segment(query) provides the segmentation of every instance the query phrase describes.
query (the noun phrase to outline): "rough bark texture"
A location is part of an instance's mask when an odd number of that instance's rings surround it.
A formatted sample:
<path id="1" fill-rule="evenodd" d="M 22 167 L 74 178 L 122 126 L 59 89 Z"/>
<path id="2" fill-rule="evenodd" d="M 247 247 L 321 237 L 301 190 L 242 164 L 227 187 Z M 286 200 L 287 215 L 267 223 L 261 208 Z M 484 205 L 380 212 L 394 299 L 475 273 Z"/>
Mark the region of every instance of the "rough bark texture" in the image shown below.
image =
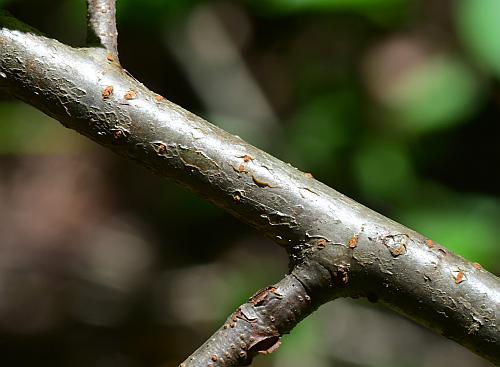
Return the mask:
<path id="1" fill-rule="evenodd" d="M 75 130 L 121 155 L 137 161 L 161 176 L 170 178 L 194 191 L 264 233 L 289 252 L 291 274 L 275 285 L 264 289 L 239 308 L 212 338 L 184 362 L 183 366 L 238 366 L 248 364 L 254 354 L 272 352 L 279 343 L 279 337 L 323 303 L 341 296 L 355 297 L 364 296 L 384 303 L 406 316 L 467 347 L 496 364 L 500 363 L 500 336 L 498 314 L 500 299 L 500 280 L 492 274 L 454 254 L 421 235 L 357 203 L 302 172 L 216 127 L 156 94 L 126 74 L 116 61 L 107 57 L 109 51 L 98 48 L 75 49 L 20 28 L 13 19 L 2 15 L 0 19 L 0 86 L 58 120 L 65 126 Z"/>

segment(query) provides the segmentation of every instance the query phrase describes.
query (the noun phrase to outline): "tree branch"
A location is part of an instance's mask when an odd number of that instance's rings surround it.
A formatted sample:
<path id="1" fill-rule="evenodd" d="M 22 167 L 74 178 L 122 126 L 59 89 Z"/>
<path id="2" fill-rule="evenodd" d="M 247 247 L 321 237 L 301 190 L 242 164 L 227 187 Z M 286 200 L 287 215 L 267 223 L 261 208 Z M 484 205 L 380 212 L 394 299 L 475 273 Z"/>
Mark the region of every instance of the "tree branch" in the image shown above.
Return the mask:
<path id="1" fill-rule="evenodd" d="M 185 366 L 217 365 L 236 366 L 246 364 L 253 354 L 272 348 L 278 338 L 319 305 L 339 296 L 357 297 L 364 296 L 378 300 L 410 318 L 463 345 L 495 363 L 500 363 L 500 336 L 497 311 L 500 300 L 500 280 L 492 274 L 454 254 L 419 234 L 361 205 L 292 167 L 155 94 L 126 74 L 120 66 L 107 58 L 107 51 L 99 48 L 75 49 L 48 38 L 16 29 L 15 22 L 4 16 L 0 18 L 0 84 L 16 96 L 58 120 L 65 126 L 75 130 L 123 156 L 133 159 L 161 176 L 168 177 L 213 202 L 268 236 L 287 250 L 290 258 L 292 275 L 253 298 L 236 313 L 235 327 L 223 328 L 214 335 L 215 342 L 208 342 L 185 362 Z M 245 339 L 233 354 L 231 347 L 239 332 Z M 299 295 L 310 304 L 291 301 Z M 267 326 L 271 332 L 262 334 Z"/>
<path id="2" fill-rule="evenodd" d="M 101 45 L 106 48 L 113 59 L 118 63 L 118 51 L 117 38 L 118 34 L 116 26 L 116 0 L 87 0 L 87 45 Z"/>
<path id="3" fill-rule="evenodd" d="M 281 335 L 287 333 L 299 322 L 314 310 L 315 306 L 304 287 L 293 274 L 287 276 L 277 284 L 264 288 L 251 297 L 248 302 L 242 305 L 230 316 L 219 330 L 185 361 L 179 366 L 184 367 L 205 367 L 210 365 L 223 367 L 247 365 L 251 363 L 253 357 L 258 354 L 268 354 L 279 348 Z"/>

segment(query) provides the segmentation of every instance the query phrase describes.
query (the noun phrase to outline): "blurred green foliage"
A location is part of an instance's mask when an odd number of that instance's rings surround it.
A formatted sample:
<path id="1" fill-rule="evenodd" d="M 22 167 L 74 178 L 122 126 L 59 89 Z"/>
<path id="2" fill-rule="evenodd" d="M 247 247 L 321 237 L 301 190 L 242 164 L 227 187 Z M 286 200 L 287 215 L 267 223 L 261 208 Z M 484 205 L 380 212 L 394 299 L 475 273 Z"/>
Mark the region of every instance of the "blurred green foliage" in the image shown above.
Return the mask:
<path id="1" fill-rule="evenodd" d="M 385 9 L 388 7 L 400 6 L 409 0 L 265 0 L 251 1 L 263 9 L 279 12 L 321 11 L 356 10 L 363 12 L 368 10 L 379 9 Z"/>
<path id="2" fill-rule="evenodd" d="M 407 148 L 404 144 L 399 144 L 394 141 L 385 141 L 379 138 L 368 141 L 359 141 L 360 149 L 354 151 L 353 164 L 353 169 L 356 180 L 364 196 L 369 197 L 378 198 L 378 200 L 400 200 L 404 197 L 411 197 L 414 193 L 414 188 L 417 183 L 415 175 Z"/>
<path id="3" fill-rule="evenodd" d="M 327 170 L 331 170 L 337 160 L 342 159 L 339 150 L 347 145 L 352 138 L 350 126 L 356 117 L 356 98 L 353 93 L 340 91 L 336 93 L 328 93 L 324 95 L 311 96 L 309 100 L 298 108 L 287 127 L 287 155 L 294 163 L 313 171 L 328 174 Z"/>
<path id="4" fill-rule="evenodd" d="M 60 127 L 50 118 L 34 108 L 20 102 L 0 102 L 0 154 L 60 154 L 76 152 L 87 143 L 87 142 L 74 133 Z"/>
<path id="5" fill-rule="evenodd" d="M 445 192 L 434 202 L 425 201 L 408 210 L 400 212 L 400 220 L 412 226 L 415 230 L 420 231 L 433 239 L 438 239 L 444 243 L 446 247 L 470 260 L 478 262 L 489 268 L 495 269 L 499 250 L 498 239 L 500 235 L 500 229 L 497 222 L 500 217 L 500 206 L 498 201 L 487 197 L 476 196 L 462 197 Z"/>
<path id="6" fill-rule="evenodd" d="M 170 0 L 166 1 L 150 0 L 134 1 L 136 0 L 119 0 L 117 3 L 117 14 L 118 24 L 125 22 L 132 24 L 140 25 L 142 29 L 157 29 L 167 18 L 171 21 L 180 18 L 197 4 L 202 3 L 202 0 Z"/>
<path id="7" fill-rule="evenodd" d="M 396 123 L 400 123 L 402 129 L 417 133 L 427 132 L 438 129 L 442 129 L 455 124 L 463 122 L 478 105 L 479 84 L 477 76 L 465 65 L 459 60 L 449 57 L 436 57 L 419 66 L 407 74 L 391 92 L 391 106 L 397 116 L 393 117 Z"/>
<path id="8" fill-rule="evenodd" d="M 462 41 L 468 52 L 479 61 L 480 64 L 500 78 L 500 43 L 498 37 L 498 31 L 500 23 L 500 2 L 495 0 L 480 0 L 468 1 L 464 0 L 457 2 L 456 14 L 458 29 L 457 29 Z"/>

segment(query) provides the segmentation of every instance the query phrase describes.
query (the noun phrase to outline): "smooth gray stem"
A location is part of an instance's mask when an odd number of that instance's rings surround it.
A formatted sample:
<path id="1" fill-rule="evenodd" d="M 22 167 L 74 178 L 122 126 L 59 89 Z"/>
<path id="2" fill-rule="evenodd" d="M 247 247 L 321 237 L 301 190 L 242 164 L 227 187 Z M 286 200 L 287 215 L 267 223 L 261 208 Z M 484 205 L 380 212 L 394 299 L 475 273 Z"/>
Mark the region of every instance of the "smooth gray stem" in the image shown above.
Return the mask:
<path id="1" fill-rule="evenodd" d="M 494 363 L 500 363 L 500 333 L 499 329 L 500 281 L 496 276 L 452 253 L 421 235 L 367 208 L 330 188 L 306 174 L 213 125 L 159 96 L 126 74 L 119 65 L 109 60 L 105 49 L 75 49 L 48 38 L 14 29 L 11 18 L 0 17 L 0 84 L 16 96 L 58 120 L 65 126 L 75 130 L 123 156 L 133 159 L 161 176 L 170 178 L 220 206 L 274 240 L 289 252 L 293 278 L 287 277 L 283 282 L 298 281 L 315 306 L 340 296 L 365 296 L 372 300 L 378 300 L 408 317 L 465 346 Z M 271 318 L 283 320 L 283 308 L 269 308 L 267 317 L 260 321 L 272 330 Z M 230 357 L 225 364 L 218 362 L 211 364 L 222 366 L 244 365 L 248 359 L 239 360 Z M 224 338 L 220 338 L 214 353 L 224 353 L 230 345 L 224 345 Z M 297 309 L 296 320 L 306 316 L 312 308 Z M 276 328 L 278 333 L 287 332 L 290 327 Z M 188 360 L 186 366 L 199 365 Z M 32 139 L 28 130 L 24 139 Z M 203 355 L 211 355 L 208 346 Z M 260 345 L 257 350 L 272 343 Z"/>
<path id="2" fill-rule="evenodd" d="M 87 20 L 88 24 L 87 31 L 87 43 L 89 46 L 96 45 L 101 45 L 106 48 L 113 59 L 118 63 L 118 51 L 117 38 L 118 34 L 116 26 L 116 0 L 87 0 Z"/>

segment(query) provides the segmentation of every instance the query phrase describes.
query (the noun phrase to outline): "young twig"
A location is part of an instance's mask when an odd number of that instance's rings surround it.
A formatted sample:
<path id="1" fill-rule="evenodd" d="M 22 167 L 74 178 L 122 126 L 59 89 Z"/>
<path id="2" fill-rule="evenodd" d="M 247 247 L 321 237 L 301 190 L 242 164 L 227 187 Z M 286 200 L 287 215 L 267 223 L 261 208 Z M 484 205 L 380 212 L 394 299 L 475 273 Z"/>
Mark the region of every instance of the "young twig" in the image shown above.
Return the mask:
<path id="1" fill-rule="evenodd" d="M 87 45 L 101 45 L 107 49 L 114 61 L 118 62 L 117 36 L 118 34 L 116 26 L 116 5 L 115 0 L 87 0 Z"/>

